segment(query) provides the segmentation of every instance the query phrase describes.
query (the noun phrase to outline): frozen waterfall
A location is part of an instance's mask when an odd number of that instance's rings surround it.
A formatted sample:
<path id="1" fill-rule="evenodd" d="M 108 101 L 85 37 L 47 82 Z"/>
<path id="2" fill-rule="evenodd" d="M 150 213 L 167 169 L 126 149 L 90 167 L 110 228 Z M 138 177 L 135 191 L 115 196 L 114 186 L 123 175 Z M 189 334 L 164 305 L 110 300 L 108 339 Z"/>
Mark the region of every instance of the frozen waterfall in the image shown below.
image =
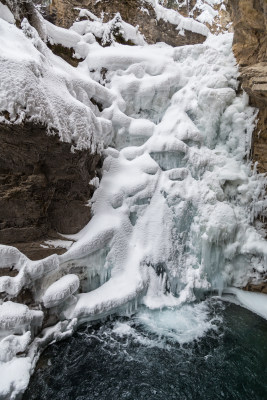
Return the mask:
<path id="1" fill-rule="evenodd" d="M 70 237 L 76 241 L 67 253 L 59 258 L 63 270 L 71 262 L 75 268 L 85 269 L 92 286 L 88 285 L 87 293 L 78 294 L 73 302 L 62 306 L 62 317 L 69 320 L 76 318 L 80 321 L 97 318 L 119 310 L 136 307 L 140 302 L 153 309 L 179 305 L 199 299 L 207 292 L 221 293 L 228 286 L 243 287 L 250 278 L 257 280 L 266 269 L 265 258 L 267 247 L 265 241 L 251 224 L 264 205 L 264 179 L 253 171 L 248 160 L 252 132 L 256 115 L 255 110 L 248 106 L 248 97 L 244 94 L 236 95 L 238 71 L 231 49 L 233 35 L 225 34 L 215 37 L 211 37 L 202 45 L 188 46 L 174 49 L 162 44 L 147 47 L 131 48 L 110 48 L 93 50 L 80 69 L 93 71 L 94 80 L 100 79 L 100 71 L 106 67 L 105 86 L 117 95 L 117 101 L 103 112 L 103 116 L 112 121 L 115 134 L 113 146 L 106 150 L 103 179 L 92 200 L 94 216 L 90 223 L 77 235 Z"/>
<path id="2" fill-rule="evenodd" d="M 110 47 L 101 47 L 84 28 L 86 21 L 76 22 L 69 32 L 77 51 L 82 51 L 85 58 L 76 69 L 74 81 L 68 81 L 71 72 L 61 73 L 61 83 L 75 99 L 77 111 L 76 120 L 88 91 L 93 90 L 95 98 L 104 103 L 104 109 L 95 117 L 88 111 L 92 104 L 83 106 L 82 111 L 101 127 L 106 146 L 102 180 L 91 201 L 93 218 L 79 234 L 67 236 L 74 242 L 66 253 L 60 256 L 54 255 L 42 260 L 33 262 L 13 247 L 0 246 L 0 267 L 11 266 L 19 271 L 16 277 L 0 276 L 0 290 L 11 300 L 24 288 L 31 288 L 35 302 L 43 311 L 30 310 L 25 306 L 7 302 L 0 306 L 0 325 L 7 339 L 1 342 L 2 355 L 0 372 L 11 376 L 14 371 L 23 371 L 17 393 L 23 390 L 21 382 L 26 382 L 40 351 L 50 342 L 71 334 L 76 326 L 84 321 L 97 320 L 112 314 L 131 314 L 141 303 L 149 310 L 167 309 L 167 317 L 157 317 L 165 327 L 169 312 L 184 306 L 188 310 L 193 302 L 202 300 L 208 293 L 235 295 L 249 308 L 267 317 L 266 300 L 262 301 L 259 310 L 255 302 L 237 289 L 246 285 L 249 279 L 256 282 L 266 273 L 267 244 L 260 232 L 260 222 L 254 223 L 259 213 L 266 208 L 265 191 L 265 178 L 254 171 L 249 160 L 251 138 L 256 118 L 256 111 L 248 105 L 248 98 L 245 93 L 238 94 L 238 71 L 232 50 L 232 34 L 210 35 L 204 44 L 174 48 L 162 43 L 154 45 L 141 44 L 133 47 L 116 44 Z M 16 358 L 15 354 L 29 348 L 30 339 L 42 324 L 43 313 L 57 323 L 46 329 L 34 339 L 26 358 Z M 195 320 L 199 315 L 205 329 L 201 306 L 193 307 Z M 37 37 L 24 39 L 28 46 L 34 46 Z M 59 105 L 51 87 L 52 98 Z M 83 34 L 87 37 L 83 42 L 79 41 Z M 64 65 L 58 61 L 57 71 Z M 112 125 L 113 137 L 109 137 Z M 88 135 L 84 134 L 83 144 Z M 144 320 L 149 319 L 144 312 Z"/>

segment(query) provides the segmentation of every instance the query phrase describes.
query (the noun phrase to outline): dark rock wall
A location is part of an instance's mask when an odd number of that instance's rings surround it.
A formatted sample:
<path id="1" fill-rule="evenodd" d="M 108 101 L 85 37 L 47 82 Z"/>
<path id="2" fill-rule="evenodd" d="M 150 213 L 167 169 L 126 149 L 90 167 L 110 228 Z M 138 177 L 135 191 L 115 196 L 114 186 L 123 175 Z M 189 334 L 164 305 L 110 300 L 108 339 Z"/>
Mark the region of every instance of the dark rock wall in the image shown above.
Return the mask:
<path id="1" fill-rule="evenodd" d="M 57 136 L 48 136 L 44 126 L 28 122 L 19 125 L 11 124 L 0 124 L 0 131 L 0 216 L 0 243 L 5 244 L 34 241 L 48 236 L 50 230 L 69 234 L 78 232 L 89 220 L 91 215 L 90 208 L 86 204 L 91 197 L 94 189 L 89 183 L 92 178 L 100 175 L 101 159 L 100 154 L 92 154 L 88 151 L 81 151 L 72 153 L 70 144 L 60 142 Z"/>
<path id="2" fill-rule="evenodd" d="M 234 28 L 234 37 L 233 48 L 238 64 L 239 62 L 240 68 L 242 85 L 245 91 L 249 94 L 251 105 L 259 108 L 258 123 L 253 135 L 252 148 L 252 157 L 253 161 L 258 162 L 258 168 L 259 172 L 267 172 L 267 0 L 231 0 L 228 3 Z"/>

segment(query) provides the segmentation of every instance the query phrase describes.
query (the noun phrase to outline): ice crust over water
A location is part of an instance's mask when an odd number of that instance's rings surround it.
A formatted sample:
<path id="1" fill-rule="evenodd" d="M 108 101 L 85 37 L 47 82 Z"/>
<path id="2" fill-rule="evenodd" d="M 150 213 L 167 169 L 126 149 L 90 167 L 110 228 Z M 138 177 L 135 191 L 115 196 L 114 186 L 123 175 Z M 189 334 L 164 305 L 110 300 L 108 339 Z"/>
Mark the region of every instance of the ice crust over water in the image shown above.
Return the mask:
<path id="1" fill-rule="evenodd" d="M 24 20 L 22 31 L 0 18 L 1 79 L 0 111 L 9 111 L 11 122 L 19 122 L 26 118 L 47 122 L 49 128 L 57 130 L 62 140 L 69 142 L 73 140 L 78 148 L 88 147 L 100 151 L 106 144 L 102 181 L 89 183 L 98 187 L 91 201 L 94 216 L 89 224 L 76 235 L 68 235 L 68 239 L 74 242 L 65 254 L 33 262 L 13 247 L 0 245 L 0 268 L 15 269 L 17 276 L 0 276 L 0 291 L 11 300 L 0 305 L 1 343 L 0 375 L 6 377 L 0 387 L 1 398 L 14 398 L 25 389 L 39 353 L 49 342 L 67 337 L 80 322 L 103 318 L 111 313 L 130 314 L 142 303 L 148 309 L 140 317 L 149 329 L 161 329 L 164 336 L 173 332 L 173 340 L 184 341 L 183 331 L 192 330 L 192 341 L 211 328 L 202 305 L 190 306 L 184 305 L 199 299 L 207 291 L 221 292 L 230 286 L 243 287 L 250 278 L 256 282 L 266 271 L 267 244 L 251 223 L 266 207 L 265 178 L 252 170 L 248 158 L 256 111 L 248 106 L 247 95 L 236 95 L 238 71 L 231 48 L 232 34 L 209 36 L 204 44 L 173 48 L 162 43 L 149 46 L 144 44 L 133 47 L 116 44 L 103 48 L 94 40 L 95 26 L 90 22 L 76 24 L 68 31 L 44 22 L 43 33 L 47 39 L 75 49 L 76 54 L 85 58 L 75 69 L 50 52 L 35 30 Z M 264 316 L 266 300 L 246 295 L 236 289 L 230 290 L 246 306 Z M 39 310 L 43 302 L 60 321 L 35 338 L 47 309 Z M 13 301 L 23 288 L 32 291 L 35 311 Z M 101 113 L 91 101 L 91 97 L 105 106 Z M 174 310 L 176 314 L 172 324 L 164 329 Z M 185 312 L 191 313 L 192 318 L 186 319 Z M 26 357 L 16 357 L 22 351 Z"/>

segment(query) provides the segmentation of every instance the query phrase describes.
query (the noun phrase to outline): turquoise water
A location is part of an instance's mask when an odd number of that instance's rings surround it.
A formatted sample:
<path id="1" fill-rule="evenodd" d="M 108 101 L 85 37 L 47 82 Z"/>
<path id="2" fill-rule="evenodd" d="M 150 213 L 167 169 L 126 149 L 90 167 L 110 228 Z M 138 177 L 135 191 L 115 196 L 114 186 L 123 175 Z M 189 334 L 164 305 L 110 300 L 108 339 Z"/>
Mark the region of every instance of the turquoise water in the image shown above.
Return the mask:
<path id="1" fill-rule="evenodd" d="M 263 400 L 267 399 L 267 321 L 248 311 L 234 304 L 224 303 L 215 298 L 205 301 L 205 308 L 186 308 L 182 315 L 176 310 L 169 310 L 158 312 L 152 312 L 142 309 L 132 318 L 116 318 L 94 326 L 84 325 L 69 339 L 49 346 L 42 356 L 36 371 L 22 400 L 44 399 L 93 400 L 97 399 L 106 400 L 124 399 L 133 400 L 215 400 L 219 399 L 226 400 Z"/>

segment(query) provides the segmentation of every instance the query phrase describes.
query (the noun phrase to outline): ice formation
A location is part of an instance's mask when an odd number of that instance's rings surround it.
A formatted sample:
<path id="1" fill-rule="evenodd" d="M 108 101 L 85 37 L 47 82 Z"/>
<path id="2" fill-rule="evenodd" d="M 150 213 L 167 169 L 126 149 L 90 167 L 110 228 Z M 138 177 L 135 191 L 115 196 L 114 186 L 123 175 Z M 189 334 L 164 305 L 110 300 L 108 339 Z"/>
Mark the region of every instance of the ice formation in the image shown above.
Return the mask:
<path id="1" fill-rule="evenodd" d="M 197 21 L 191 18 L 186 18 L 184 17 L 174 10 L 165 8 L 161 5 L 160 5 L 158 0 L 148 0 L 154 9 L 157 17 L 157 19 L 162 19 L 169 22 L 174 25 L 177 25 L 177 30 L 180 32 L 187 30 L 192 32 L 201 34 L 208 37 L 209 29 L 203 24 L 201 24 Z M 205 21 L 199 21 L 202 22 L 207 22 Z M 217 0 L 212 0 L 215 2 Z"/>
<path id="2" fill-rule="evenodd" d="M 183 19 L 172 21 L 181 29 L 180 20 L 188 29 L 201 30 L 209 36 L 204 44 L 173 48 L 162 43 L 148 46 L 136 29 L 120 22 L 127 39 L 138 44 L 133 47 L 117 44 L 112 38 L 110 47 L 101 47 L 94 37 L 103 38 L 110 28 L 99 20 L 76 22 L 70 30 L 64 30 L 42 20 L 44 37 L 51 42 L 74 48 L 77 56 L 85 59 L 75 69 L 51 52 L 35 30 L 25 19 L 20 30 L 15 26 L 10 15 L 0 2 L 0 72 L 1 76 L 0 111 L 8 111 L 10 118 L 1 117 L 1 121 L 17 123 L 28 118 L 46 123 L 51 133 L 58 134 L 63 141 L 74 142 L 76 147 L 104 151 L 105 157 L 102 180 L 91 183 L 98 187 L 91 202 L 94 215 L 89 224 L 77 234 L 66 237 L 74 244 L 61 256 L 53 255 L 41 261 L 32 261 L 13 247 L 0 246 L 0 268 L 12 268 L 18 275 L 0 277 L 0 291 L 6 300 L 0 307 L 1 342 L 0 377 L 0 398 L 14 399 L 25 390 L 39 354 L 47 344 L 71 334 L 76 326 L 84 321 L 99 319 L 113 313 L 131 313 L 141 304 L 154 311 L 169 307 L 179 307 L 201 299 L 206 292 L 221 293 L 229 287 L 243 287 L 250 278 L 257 282 L 266 271 L 267 243 L 252 224 L 259 213 L 267 207 L 264 193 L 265 177 L 256 174 L 248 160 L 256 113 L 248 104 L 247 95 L 236 93 L 238 85 L 238 71 L 232 51 L 232 34 L 210 35 L 204 25 Z M 250 309 L 256 312 L 255 297 L 231 288 L 233 294 Z M 34 297 L 31 309 L 17 302 L 18 296 L 24 288 Z M 177 18 L 152 0 L 159 17 Z M 60 321 L 40 332 L 42 321 L 50 319 Z M 102 112 L 93 104 L 92 98 L 104 105 Z M 267 302 L 261 297 L 262 308 Z M 203 319 L 203 331 L 208 327 Z"/>
<path id="3" fill-rule="evenodd" d="M 114 99 L 111 92 L 90 78 L 89 74 L 84 75 L 53 54 L 44 43 L 35 30 L 25 19 L 22 23 L 22 30 L 2 19 L 1 18 L 0 33 L 1 38 L 0 45 L 0 72 L 1 76 L 0 111 L 8 114 L 8 119 L 0 115 L 0 121 L 20 123 L 26 119 L 40 122 L 47 125 L 50 133 L 57 133 L 62 141 L 72 143 L 74 148 L 80 149 L 89 148 L 94 152 L 101 151 L 103 147 L 110 143 L 112 128 L 110 122 L 102 118 L 97 111 L 97 107 L 92 103 L 92 99 L 104 105 L 110 106 Z M 56 43 L 60 43 L 60 38 L 64 37 L 67 47 L 87 45 L 85 42 L 80 43 L 81 36 L 71 31 L 66 31 L 65 37 L 60 28 L 54 27 L 49 22 L 43 23 L 47 37 L 53 37 Z"/>

